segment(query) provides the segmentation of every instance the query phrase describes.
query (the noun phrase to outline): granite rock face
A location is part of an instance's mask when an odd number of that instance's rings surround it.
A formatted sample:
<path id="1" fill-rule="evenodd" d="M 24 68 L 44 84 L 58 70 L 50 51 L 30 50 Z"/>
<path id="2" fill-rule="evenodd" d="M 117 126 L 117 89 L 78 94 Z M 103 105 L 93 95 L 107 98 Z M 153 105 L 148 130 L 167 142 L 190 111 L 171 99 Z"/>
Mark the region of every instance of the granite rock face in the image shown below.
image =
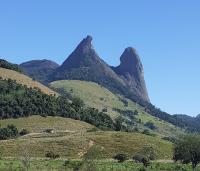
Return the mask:
<path id="1" fill-rule="evenodd" d="M 66 80 L 64 79 L 79 80 L 92 81 L 97 83 L 113 91 L 118 93 L 122 93 L 123 90 L 125 90 L 125 84 L 123 80 L 116 74 L 106 62 L 102 60 L 96 52 L 92 45 L 92 38 L 91 36 L 87 36 L 87 37 L 83 39 L 75 49 L 63 63 L 60 67 L 58 67 L 54 73 L 49 77 L 49 82 L 57 80 Z"/>
<path id="2" fill-rule="evenodd" d="M 126 48 L 120 58 L 121 62 L 119 66 L 115 67 L 109 66 L 106 62 L 101 59 L 93 47 L 92 42 L 92 36 L 88 36 L 82 40 L 75 49 L 60 66 L 52 61 L 44 60 L 39 60 L 31 61 L 24 63 L 20 65 L 26 74 L 36 79 L 37 80 L 47 84 L 53 81 L 62 80 L 79 80 L 92 81 L 97 83 L 105 87 L 111 91 L 116 93 L 121 94 L 136 101 L 140 101 L 140 100 L 149 102 L 149 100 L 143 74 L 143 69 L 142 64 L 134 48 Z"/>
<path id="3" fill-rule="evenodd" d="M 149 101 L 149 99 L 145 82 L 144 77 L 143 67 L 139 57 L 134 48 L 130 47 L 129 47 L 127 48 L 126 48 L 120 58 L 120 65 L 116 67 L 112 67 L 115 72 L 124 80 L 127 85 L 134 93 L 145 101 Z"/>

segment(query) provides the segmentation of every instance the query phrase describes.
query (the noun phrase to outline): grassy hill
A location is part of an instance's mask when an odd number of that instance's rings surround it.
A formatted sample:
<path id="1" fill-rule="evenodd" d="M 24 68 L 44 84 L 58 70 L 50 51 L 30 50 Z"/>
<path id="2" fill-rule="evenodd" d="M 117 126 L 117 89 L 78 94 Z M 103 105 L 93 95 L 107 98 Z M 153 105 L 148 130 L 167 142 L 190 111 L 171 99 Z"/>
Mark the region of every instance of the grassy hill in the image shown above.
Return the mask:
<path id="1" fill-rule="evenodd" d="M 84 100 L 85 104 L 88 106 L 96 108 L 100 110 L 101 111 L 106 108 L 107 112 L 106 113 L 114 119 L 115 118 L 120 115 L 120 113 L 113 109 L 119 109 L 124 111 L 128 111 L 129 110 L 133 112 L 137 110 L 139 114 L 135 116 L 137 119 L 141 121 L 141 123 L 137 123 L 137 127 L 142 130 L 147 128 L 144 125 L 145 123 L 150 121 L 151 122 L 158 128 L 152 131 L 161 137 L 168 136 L 174 136 L 179 135 L 183 133 L 183 130 L 182 130 L 167 122 L 160 120 L 160 119 L 146 113 L 142 107 L 136 103 L 130 100 L 118 95 L 116 95 L 111 92 L 107 89 L 93 82 L 82 81 L 76 80 L 60 80 L 62 81 L 57 81 L 50 83 L 50 87 L 54 88 L 55 89 L 61 89 L 67 92 L 72 94 L 73 96 L 77 96 Z M 126 102 L 127 104 L 123 103 Z"/>
<path id="2" fill-rule="evenodd" d="M 13 70 L 6 69 L 4 68 L 0 68 L 0 77 L 2 77 L 4 79 L 9 79 L 16 80 L 17 83 L 24 85 L 28 86 L 26 87 L 38 88 L 43 92 L 49 95 L 54 95 L 55 93 L 56 95 L 59 94 L 49 88 L 36 81 L 32 80 L 33 79 L 25 75 L 20 73 Z"/>
<path id="3" fill-rule="evenodd" d="M 1 141 L 0 145 L 0 149 L 3 157 L 19 157 L 23 151 L 28 147 L 30 151 L 31 156 L 36 157 L 44 157 L 45 153 L 49 151 L 52 151 L 64 158 L 72 158 L 77 159 L 82 157 L 91 147 L 96 146 L 100 147 L 103 151 L 103 158 L 110 158 L 114 155 L 118 153 L 125 153 L 130 156 L 132 156 L 141 150 L 144 146 L 148 145 L 154 148 L 158 155 L 158 158 L 163 159 L 170 159 L 172 155 L 172 143 L 162 140 L 159 138 L 136 133 L 130 133 L 106 131 L 100 131 L 94 130 L 94 127 L 84 122 L 79 121 L 70 119 L 55 117 L 48 117 L 32 116 L 27 118 L 13 119 L 1 120 L 0 123 L 2 127 L 12 123 L 17 126 L 19 130 L 25 128 L 29 130 L 30 134 L 20 137 L 16 139 L 5 140 Z M 52 129 L 55 131 L 52 133 L 47 133 L 43 130 Z"/>

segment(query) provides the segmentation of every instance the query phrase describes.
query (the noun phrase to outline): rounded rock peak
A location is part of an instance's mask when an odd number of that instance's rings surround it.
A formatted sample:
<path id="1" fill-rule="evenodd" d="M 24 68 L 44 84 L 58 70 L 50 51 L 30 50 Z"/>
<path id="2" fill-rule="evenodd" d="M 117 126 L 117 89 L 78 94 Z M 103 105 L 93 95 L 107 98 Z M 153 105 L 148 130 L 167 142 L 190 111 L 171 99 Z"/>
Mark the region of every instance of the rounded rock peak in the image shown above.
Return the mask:
<path id="1" fill-rule="evenodd" d="M 131 47 L 127 47 L 124 51 L 120 58 L 121 63 L 132 63 L 130 64 L 136 63 L 140 63 L 140 59 L 137 53 L 135 48 Z"/>
<path id="2" fill-rule="evenodd" d="M 125 50 L 125 52 L 132 53 L 137 53 L 135 48 L 131 47 L 127 47 Z"/>

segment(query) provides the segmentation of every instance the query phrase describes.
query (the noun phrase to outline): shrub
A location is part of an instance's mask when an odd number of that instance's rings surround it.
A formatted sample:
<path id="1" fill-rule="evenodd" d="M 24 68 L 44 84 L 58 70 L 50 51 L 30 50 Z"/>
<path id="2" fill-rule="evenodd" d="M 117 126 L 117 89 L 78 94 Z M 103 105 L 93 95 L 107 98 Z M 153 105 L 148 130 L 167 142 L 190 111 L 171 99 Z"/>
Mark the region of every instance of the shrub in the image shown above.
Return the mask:
<path id="1" fill-rule="evenodd" d="M 157 127 L 153 124 L 155 123 L 153 123 L 149 121 L 145 123 L 145 126 L 152 130 L 155 130 Z"/>
<path id="2" fill-rule="evenodd" d="M 70 160 L 65 160 L 63 166 L 68 166 L 70 164 Z"/>
<path id="3" fill-rule="evenodd" d="M 168 141 L 173 142 L 171 143 L 176 143 L 177 139 L 174 137 L 164 137 L 161 139 Z"/>
<path id="4" fill-rule="evenodd" d="M 59 155 L 54 153 L 55 152 L 49 151 L 51 152 L 47 152 L 45 155 L 46 158 L 55 159 L 61 157 Z"/>
<path id="5" fill-rule="evenodd" d="M 103 108 L 102 111 L 103 112 L 107 112 L 107 108 Z"/>
<path id="6" fill-rule="evenodd" d="M 133 160 L 138 163 L 142 163 L 142 158 L 143 160 L 144 156 L 139 154 L 135 154 L 137 155 L 133 156 Z"/>
<path id="7" fill-rule="evenodd" d="M 29 134 L 29 131 L 25 129 L 22 129 L 19 134 L 20 134 L 20 136 L 26 135 Z"/>
<path id="8" fill-rule="evenodd" d="M 6 140 L 4 139 L 14 138 L 18 135 L 18 131 L 16 127 L 17 126 L 15 126 L 11 124 L 12 125 L 9 125 L 5 128 L 0 128 L 0 140 Z"/>
<path id="9" fill-rule="evenodd" d="M 150 160 L 147 156 L 138 154 L 134 156 L 133 155 L 133 159 L 134 161 L 139 163 L 143 163 L 144 167 L 148 167 L 150 164 Z"/>
<path id="10" fill-rule="evenodd" d="M 146 171 L 146 169 L 147 168 L 143 167 L 138 170 L 140 171 Z"/>
<path id="11" fill-rule="evenodd" d="M 147 135 L 151 135 L 149 130 L 147 129 L 146 129 L 141 133 Z"/>
<path id="12" fill-rule="evenodd" d="M 53 133 L 55 131 L 52 129 L 45 129 L 44 132 L 49 133 Z"/>
<path id="13" fill-rule="evenodd" d="M 118 154 L 113 157 L 113 158 L 119 162 L 120 163 L 121 163 L 127 160 L 128 159 L 126 155 L 124 154 Z"/>

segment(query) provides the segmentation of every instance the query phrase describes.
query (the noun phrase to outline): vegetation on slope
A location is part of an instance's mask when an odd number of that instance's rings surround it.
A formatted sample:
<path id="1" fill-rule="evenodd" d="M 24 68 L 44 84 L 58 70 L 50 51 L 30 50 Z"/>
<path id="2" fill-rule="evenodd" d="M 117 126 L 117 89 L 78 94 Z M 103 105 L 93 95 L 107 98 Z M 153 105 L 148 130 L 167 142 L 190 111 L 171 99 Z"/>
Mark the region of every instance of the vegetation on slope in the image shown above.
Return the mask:
<path id="1" fill-rule="evenodd" d="M 144 125 L 149 122 L 153 123 L 156 127 L 155 131 L 150 129 L 150 132 L 152 132 L 162 136 L 163 137 L 167 136 L 168 137 L 172 137 L 172 131 L 174 136 L 184 133 L 182 130 L 167 122 L 161 120 L 147 113 L 144 108 L 130 100 L 118 95 L 114 94 L 105 88 L 93 82 L 82 81 L 76 80 L 60 80 L 62 81 L 57 81 L 50 83 L 50 87 L 60 92 L 60 94 L 65 94 L 81 98 L 87 106 L 92 107 L 99 109 L 99 111 L 103 111 L 111 117 L 111 118 L 116 119 L 120 116 L 122 116 L 134 122 L 131 123 L 133 127 L 137 128 L 141 131 L 150 128 Z"/>
<path id="2" fill-rule="evenodd" d="M 0 59 L 0 67 L 3 68 L 13 70 L 21 73 L 22 71 L 20 68 L 17 64 L 13 64 L 3 59 Z"/>
<path id="3" fill-rule="evenodd" d="M 54 96 L 50 96 L 42 92 L 38 89 L 27 88 L 26 86 L 23 86 L 10 79 L 6 80 L 0 79 L 0 118 L 2 119 L 11 118 L 15 118 L 24 117 L 32 115 L 53 116 L 60 116 L 84 121 L 92 124 L 100 128 L 105 129 L 115 129 L 115 125 L 111 118 L 107 115 L 93 108 L 83 108 L 83 101 L 77 98 L 74 98 L 71 103 L 65 98 L 61 96 L 58 97 Z"/>
<path id="4" fill-rule="evenodd" d="M 49 88 L 36 81 L 32 80 L 32 78 L 27 77 L 29 76 L 25 76 L 25 75 L 20 73 L 13 70 L 2 68 L 0 68 L 0 77 L 4 79 L 7 79 L 16 80 L 17 83 L 20 84 L 24 85 L 30 88 L 37 88 L 39 89 L 43 92 L 49 95 L 54 95 L 54 94 L 58 95 L 59 94 Z"/>
<path id="5" fill-rule="evenodd" d="M 16 125 L 20 131 L 23 127 L 31 132 L 31 133 L 25 136 L 20 137 L 16 139 L 12 139 L 4 141 L 1 141 L 0 148 L 4 157 L 19 157 L 22 149 L 28 144 L 30 151 L 31 156 L 36 157 L 44 157 L 47 151 L 52 151 L 62 157 L 78 159 L 83 157 L 91 147 L 96 146 L 100 147 L 102 150 L 101 158 L 111 158 L 115 155 L 119 153 L 124 153 L 131 157 L 139 152 L 145 146 L 150 146 L 156 151 L 158 159 L 170 159 L 172 156 L 172 143 L 162 140 L 158 138 L 136 133 L 115 132 L 109 131 L 99 131 L 95 130 L 93 126 L 83 122 L 66 118 L 52 117 L 48 116 L 44 118 L 40 116 L 31 116 L 27 118 L 11 119 L 1 120 L 0 124 L 5 127 L 8 123 Z M 52 133 L 47 133 L 44 131 L 48 129 L 52 129 L 55 131 Z"/>

